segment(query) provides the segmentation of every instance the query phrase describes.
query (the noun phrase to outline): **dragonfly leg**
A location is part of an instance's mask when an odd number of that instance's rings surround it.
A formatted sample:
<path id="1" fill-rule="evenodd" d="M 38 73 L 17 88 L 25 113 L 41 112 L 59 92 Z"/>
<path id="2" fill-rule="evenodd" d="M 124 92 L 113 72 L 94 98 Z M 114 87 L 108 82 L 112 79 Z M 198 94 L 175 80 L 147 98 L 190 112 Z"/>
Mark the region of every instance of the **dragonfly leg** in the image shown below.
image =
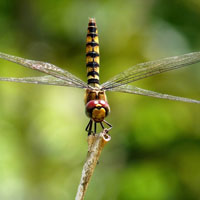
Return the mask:
<path id="1" fill-rule="evenodd" d="M 106 121 L 104 119 L 103 122 L 110 127 L 106 130 L 109 131 L 112 129 L 112 125 Z"/>
<path id="2" fill-rule="evenodd" d="M 93 122 L 92 118 L 87 125 L 86 129 L 84 129 L 88 132 L 88 136 L 92 134 L 92 133 L 95 134 L 96 134 L 97 126 L 97 122 L 94 122 L 94 131 L 92 131 Z M 108 132 L 112 127 L 112 125 L 106 121 L 104 120 L 105 121 L 100 122 L 100 124 L 102 128 L 103 129 L 107 129 Z M 109 127 L 110 128 L 105 128 L 103 124 L 103 122 Z"/>
<path id="3" fill-rule="evenodd" d="M 92 131 L 93 121 L 91 119 L 90 124 L 89 131 L 88 132 L 88 136 L 91 135 Z"/>
<path id="4" fill-rule="evenodd" d="M 108 132 L 109 131 L 110 131 L 112 127 L 112 125 L 106 121 L 104 119 L 103 122 L 108 126 L 110 127 L 108 128 L 106 128 Z M 104 129 L 105 129 L 104 125 L 103 124 L 101 121 L 100 124 L 103 130 Z"/>
<path id="5" fill-rule="evenodd" d="M 106 127 L 104 127 L 102 122 L 100 122 L 100 124 L 103 130 L 104 128 Z"/>
<path id="6" fill-rule="evenodd" d="M 88 133 L 88 137 L 92 132 L 92 127 L 93 123 L 92 119 L 91 119 L 86 127 L 86 129 L 85 129 Z"/>
<path id="7" fill-rule="evenodd" d="M 85 131 L 88 131 L 89 125 L 90 127 L 91 120 L 90 120 L 85 129 Z"/>
<path id="8" fill-rule="evenodd" d="M 94 122 L 94 134 L 96 134 L 96 128 L 97 130 L 96 122 Z"/>

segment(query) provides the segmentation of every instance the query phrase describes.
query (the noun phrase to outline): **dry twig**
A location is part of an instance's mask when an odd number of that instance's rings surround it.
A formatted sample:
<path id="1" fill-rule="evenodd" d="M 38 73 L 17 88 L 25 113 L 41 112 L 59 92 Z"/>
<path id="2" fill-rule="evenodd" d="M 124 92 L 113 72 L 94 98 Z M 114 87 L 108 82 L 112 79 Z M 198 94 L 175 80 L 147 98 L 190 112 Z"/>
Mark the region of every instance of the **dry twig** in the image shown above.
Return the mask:
<path id="1" fill-rule="evenodd" d="M 88 186 L 90 180 L 95 168 L 105 144 L 109 141 L 111 140 L 110 134 L 109 136 L 108 133 L 107 129 L 105 129 L 99 134 L 97 134 L 88 136 L 88 152 L 87 157 L 85 163 L 83 167 L 80 183 L 78 187 L 78 189 L 75 200 L 83 200 Z"/>

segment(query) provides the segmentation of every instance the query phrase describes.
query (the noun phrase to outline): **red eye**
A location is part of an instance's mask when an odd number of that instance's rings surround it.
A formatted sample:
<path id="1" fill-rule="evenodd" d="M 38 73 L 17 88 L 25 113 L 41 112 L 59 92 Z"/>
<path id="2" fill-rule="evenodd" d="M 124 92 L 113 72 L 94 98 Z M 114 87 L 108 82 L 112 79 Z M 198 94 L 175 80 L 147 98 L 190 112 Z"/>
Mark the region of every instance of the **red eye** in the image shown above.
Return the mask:
<path id="1" fill-rule="evenodd" d="M 98 100 L 93 100 L 89 101 L 86 105 L 87 110 L 89 110 L 95 108 L 98 103 Z"/>
<path id="2" fill-rule="evenodd" d="M 109 113 L 110 109 L 110 108 L 107 102 L 103 100 L 99 100 L 99 104 L 101 104 L 103 108 L 106 108 L 104 109 L 108 112 L 107 115 Z"/>

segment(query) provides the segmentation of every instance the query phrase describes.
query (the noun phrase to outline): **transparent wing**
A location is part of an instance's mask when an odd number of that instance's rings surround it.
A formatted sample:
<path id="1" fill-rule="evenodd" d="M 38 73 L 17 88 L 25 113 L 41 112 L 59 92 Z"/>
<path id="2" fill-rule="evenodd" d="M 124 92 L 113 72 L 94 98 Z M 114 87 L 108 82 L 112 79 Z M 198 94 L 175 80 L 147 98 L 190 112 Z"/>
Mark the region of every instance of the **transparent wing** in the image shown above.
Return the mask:
<path id="1" fill-rule="evenodd" d="M 108 89 L 108 91 L 112 91 L 119 92 L 135 94 L 140 95 L 149 96 L 157 98 L 167 99 L 172 100 L 185 102 L 192 103 L 196 103 L 200 104 L 200 101 L 187 98 L 179 97 L 166 94 L 159 93 L 152 91 L 147 90 L 130 85 L 124 85 L 117 87 Z"/>
<path id="2" fill-rule="evenodd" d="M 101 85 L 102 89 L 105 90 L 127 84 L 150 76 L 172 70 L 176 69 L 192 64 L 199 62 L 200 62 L 200 52 L 193 52 L 195 53 L 184 54 L 184 55 L 166 58 L 160 60 L 142 63 L 136 65 L 128 69 L 113 77 L 113 78 Z"/>
<path id="3" fill-rule="evenodd" d="M 87 84 L 80 79 L 73 75 L 67 71 L 60 68 L 52 64 L 44 62 L 31 60 L 26 59 L 19 57 L 14 56 L 3 53 L 0 52 L 0 58 L 13 62 L 28 68 L 42 72 L 50 75 L 57 78 L 58 79 L 63 80 L 60 82 L 64 83 L 65 82 L 67 86 L 82 88 L 88 88 Z M 16 82 L 20 82 L 22 81 L 18 81 Z M 10 80 L 12 79 L 13 81 L 12 77 Z M 9 79 L 6 80 L 9 81 Z"/>
<path id="4" fill-rule="evenodd" d="M 10 77 L 8 78 L 4 77 L 0 77 L 0 81 L 17 82 L 22 83 L 26 83 L 39 84 L 50 85 L 65 86 L 74 87 L 74 84 L 69 82 L 67 82 L 63 80 L 53 77 L 49 75 L 45 76 L 37 77 L 32 77 L 16 78 Z"/>

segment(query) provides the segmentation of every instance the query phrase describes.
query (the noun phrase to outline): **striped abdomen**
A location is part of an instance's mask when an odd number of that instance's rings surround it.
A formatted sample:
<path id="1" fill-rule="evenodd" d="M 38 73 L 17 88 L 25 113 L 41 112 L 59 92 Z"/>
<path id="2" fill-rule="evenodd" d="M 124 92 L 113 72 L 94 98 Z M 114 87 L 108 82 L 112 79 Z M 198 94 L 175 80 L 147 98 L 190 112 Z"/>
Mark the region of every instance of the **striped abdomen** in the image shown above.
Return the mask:
<path id="1" fill-rule="evenodd" d="M 99 44 L 98 33 L 95 19 L 90 17 L 88 25 L 88 30 L 86 42 L 86 60 L 87 74 L 88 84 L 94 87 L 99 87 Z"/>

